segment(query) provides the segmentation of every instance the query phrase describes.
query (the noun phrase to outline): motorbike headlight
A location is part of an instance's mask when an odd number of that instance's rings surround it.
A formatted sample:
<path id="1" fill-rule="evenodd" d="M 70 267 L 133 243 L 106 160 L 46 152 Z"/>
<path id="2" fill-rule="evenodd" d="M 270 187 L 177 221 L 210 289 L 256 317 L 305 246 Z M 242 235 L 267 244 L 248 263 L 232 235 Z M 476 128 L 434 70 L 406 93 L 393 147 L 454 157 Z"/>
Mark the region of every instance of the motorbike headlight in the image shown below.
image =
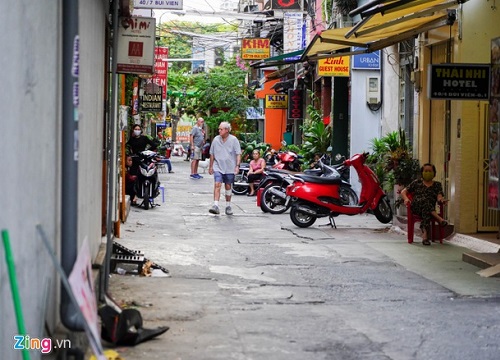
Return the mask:
<path id="1" fill-rule="evenodd" d="M 148 170 L 142 167 L 140 169 L 142 175 L 144 176 L 148 176 Z"/>
<path id="2" fill-rule="evenodd" d="M 149 170 L 146 175 L 148 177 L 150 177 L 154 175 L 156 169 L 154 168 L 153 168 Z"/>

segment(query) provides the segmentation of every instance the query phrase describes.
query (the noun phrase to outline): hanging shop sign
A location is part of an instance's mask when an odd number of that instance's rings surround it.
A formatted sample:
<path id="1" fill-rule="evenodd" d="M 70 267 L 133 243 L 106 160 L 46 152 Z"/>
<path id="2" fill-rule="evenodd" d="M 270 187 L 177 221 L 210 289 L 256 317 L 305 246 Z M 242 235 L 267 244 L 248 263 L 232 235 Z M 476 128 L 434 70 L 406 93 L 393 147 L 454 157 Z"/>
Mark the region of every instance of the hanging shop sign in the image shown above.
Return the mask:
<path id="1" fill-rule="evenodd" d="M 152 82 L 159 86 L 163 87 L 163 100 L 166 100 L 167 88 L 168 64 L 168 47 L 160 47 L 156 46 L 155 49 L 155 56 L 154 73 L 151 79 L 151 83 Z"/>
<path id="2" fill-rule="evenodd" d="M 158 9 L 179 10 L 183 10 L 183 0 L 134 0 L 134 9 Z"/>
<path id="3" fill-rule="evenodd" d="M 304 119 L 304 91 L 301 89 L 288 89 L 288 119 L 293 120 Z"/>
<path id="4" fill-rule="evenodd" d="M 121 18 L 119 23 L 118 30 L 117 73 L 148 74 L 153 74 L 155 39 L 155 18 L 131 17 L 129 18 Z"/>
<path id="5" fill-rule="evenodd" d="M 142 94 L 140 97 L 140 107 L 142 112 L 162 112 L 162 87 L 157 85 L 153 83 L 147 83 L 144 87 Z"/>
<path id="6" fill-rule="evenodd" d="M 352 65 L 352 69 L 375 70 L 380 70 L 380 50 L 377 51 L 355 55 L 352 56 L 353 61 Z M 362 50 L 364 48 L 353 47 L 353 51 Z"/>
<path id="7" fill-rule="evenodd" d="M 283 49 L 284 53 L 289 53 L 294 52 L 300 50 L 304 48 L 304 38 L 305 38 L 303 33 L 305 28 L 304 26 L 303 13 L 300 11 L 284 11 L 283 14 Z M 295 60 L 300 58 L 302 56 L 298 55 L 294 57 L 287 58 L 287 60 Z"/>
<path id="8" fill-rule="evenodd" d="M 246 110 L 246 119 L 253 120 L 264 119 L 264 112 L 263 108 L 259 107 L 248 107 Z"/>
<path id="9" fill-rule="evenodd" d="M 490 65 L 480 64 L 430 64 L 428 74 L 428 98 L 433 99 L 464 100 L 489 100 L 490 78 Z"/>
<path id="10" fill-rule="evenodd" d="M 269 94 L 265 96 L 265 107 L 268 109 L 286 109 L 287 107 L 288 97 L 287 95 L 279 94 Z"/>
<path id="11" fill-rule="evenodd" d="M 321 59 L 318 60 L 318 67 L 317 72 L 319 76 L 350 77 L 350 56 L 342 56 L 340 57 L 336 57 Z"/>
<path id="12" fill-rule="evenodd" d="M 241 55 L 241 59 L 253 59 L 251 60 L 260 59 L 265 59 L 270 57 L 270 39 L 262 38 L 242 38 Z"/>
<path id="13" fill-rule="evenodd" d="M 271 3 L 271 9 L 276 10 L 299 10 L 301 9 L 301 5 L 299 0 L 272 0 Z"/>

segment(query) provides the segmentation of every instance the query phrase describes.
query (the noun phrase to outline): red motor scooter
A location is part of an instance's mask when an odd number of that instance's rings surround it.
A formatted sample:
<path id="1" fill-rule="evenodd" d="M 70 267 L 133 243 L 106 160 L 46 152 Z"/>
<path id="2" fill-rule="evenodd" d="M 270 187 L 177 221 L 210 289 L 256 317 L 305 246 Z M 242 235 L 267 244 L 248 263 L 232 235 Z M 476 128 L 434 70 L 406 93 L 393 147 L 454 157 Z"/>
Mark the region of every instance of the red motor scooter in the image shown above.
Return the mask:
<path id="1" fill-rule="evenodd" d="M 295 152 L 289 151 L 280 152 L 277 154 L 277 158 L 278 162 L 272 166 L 273 169 L 284 170 L 288 170 L 298 172 L 300 171 L 301 163 L 300 157 Z"/>
<path id="2" fill-rule="evenodd" d="M 287 187 L 286 193 L 292 204 L 290 218 L 295 225 L 304 228 L 313 225 L 317 218 L 329 216 L 331 226 L 336 228 L 334 218 L 340 214 L 353 215 L 364 213 L 369 211 L 373 213 L 379 221 L 385 224 L 392 220 L 393 214 L 389 199 L 382 189 L 376 175 L 365 163 L 368 153 L 354 155 L 343 162 L 343 166 L 352 166 L 357 172 L 361 186 L 361 191 L 358 204 L 353 204 L 343 186 L 341 178 L 323 178 L 312 176 L 306 176 L 296 177 L 292 176 L 294 183 Z"/>

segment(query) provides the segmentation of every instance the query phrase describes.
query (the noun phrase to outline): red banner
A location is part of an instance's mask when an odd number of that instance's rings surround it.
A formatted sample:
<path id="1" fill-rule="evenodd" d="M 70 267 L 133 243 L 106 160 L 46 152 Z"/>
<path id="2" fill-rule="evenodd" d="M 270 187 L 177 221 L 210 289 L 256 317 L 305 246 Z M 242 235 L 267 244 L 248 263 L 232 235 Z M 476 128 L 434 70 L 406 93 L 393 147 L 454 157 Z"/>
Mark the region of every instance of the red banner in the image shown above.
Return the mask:
<path id="1" fill-rule="evenodd" d="M 168 62 L 168 47 L 155 47 L 155 58 L 154 73 L 152 78 L 152 82 L 159 86 L 163 87 L 163 99 L 166 100 L 167 88 Z"/>

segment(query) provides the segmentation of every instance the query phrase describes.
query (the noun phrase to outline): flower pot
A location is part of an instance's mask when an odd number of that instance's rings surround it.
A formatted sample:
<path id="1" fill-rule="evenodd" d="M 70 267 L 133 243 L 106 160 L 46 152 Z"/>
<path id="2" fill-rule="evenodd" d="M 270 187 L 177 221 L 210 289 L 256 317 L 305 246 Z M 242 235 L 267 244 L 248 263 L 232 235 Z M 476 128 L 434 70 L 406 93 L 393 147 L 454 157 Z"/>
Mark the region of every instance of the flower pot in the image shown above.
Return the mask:
<path id="1" fill-rule="evenodd" d="M 396 208 L 395 206 L 395 213 L 399 216 L 407 216 L 407 209 L 405 205 L 403 203 Z M 401 196 L 401 192 L 404 188 L 403 186 L 399 185 L 395 184 L 397 185 L 394 185 L 394 198 L 396 202 Z"/>

